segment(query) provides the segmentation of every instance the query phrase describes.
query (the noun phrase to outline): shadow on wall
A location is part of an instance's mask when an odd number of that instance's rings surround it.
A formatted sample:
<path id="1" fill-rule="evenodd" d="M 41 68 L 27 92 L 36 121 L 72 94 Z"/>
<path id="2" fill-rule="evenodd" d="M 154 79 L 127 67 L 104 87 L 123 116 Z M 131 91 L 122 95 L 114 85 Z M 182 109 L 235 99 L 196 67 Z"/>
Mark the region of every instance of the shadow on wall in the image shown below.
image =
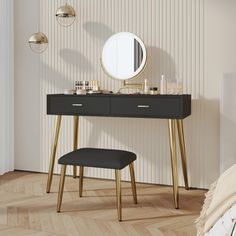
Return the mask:
<path id="1" fill-rule="evenodd" d="M 175 63 L 171 55 L 164 51 L 159 48 L 151 46 L 147 46 L 148 58 L 148 62 L 146 70 L 143 74 L 149 74 L 153 75 L 157 75 L 161 76 L 162 73 L 172 80 L 175 79 L 176 72 L 175 67 Z M 113 32 L 111 28 L 110 28 L 106 25 L 101 23 L 90 21 L 92 22 L 86 22 L 83 26 L 84 30 L 93 38 L 97 39 L 101 42 L 102 46 L 110 36 L 111 37 L 115 32 Z"/>
<path id="2" fill-rule="evenodd" d="M 67 74 L 74 75 L 78 74 L 78 72 L 82 72 L 88 74 L 90 74 L 94 72 L 94 68 L 89 60 L 83 55 L 79 52 L 75 50 L 67 49 L 61 49 L 59 52 L 60 57 L 62 58 L 68 68 L 69 73 Z M 42 63 L 42 71 L 44 71 L 44 74 L 49 75 L 47 78 L 43 77 L 44 80 L 55 88 L 63 92 L 65 88 L 72 88 L 74 87 L 74 83 L 75 81 L 74 76 L 65 75 L 61 73 L 49 66 L 45 63 Z M 62 83 L 58 83 L 58 80 L 63 81 Z"/>
<path id="3" fill-rule="evenodd" d="M 108 38 L 114 34 L 114 33 L 108 26 L 104 24 L 91 21 L 92 22 L 87 22 L 84 24 L 83 25 L 84 30 L 93 38 L 95 38 L 102 42 L 100 43 L 105 43 L 105 42 Z"/>
<path id="4" fill-rule="evenodd" d="M 169 54 L 165 51 L 161 49 L 156 47 L 150 46 L 151 47 L 147 47 L 148 59 L 146 70 L 146 72 L 144 72 L 156 81 L 151 81 L 153 82 L 157 82 L 156 79 L 160 81 L 161 77 L 162 74 L 166 76 L 170 82 L 175 82 L 175 75 L 176 73 L 175 62 L 171 55 Z"/>
<path id="5" fill-rule="evenodd" d="M 175 74 L 175 64 L 173 58 L 167 53 L 159 48 L 150 46 L 152 47 L 147 47 L 148 57 L 148 62 L 147 67 L 143 73 L 136 79 L 142 82 L 144 77 L 148 79 L 153 78 L 154 81 L 149 81 L 152 83 L 158 83 L 160 80 L 162 74 L 166 75 L 168 79 L 169 78 L 173 79 Z M 65 48 L 64 49 L 60 49 L 59 54 L 62 59 L 68 67 L 68 71 L 70 71 L 70 74 L 77 74 L 78 72 L 82 72 L 88 74 L 92 74 L 94 71 L 94 67 L 90 61 L 82 54 L 79 51 Z M 108 38 L 114 34 L 114 33 L 108 26 L 104 24 L 91 21 L 83 24 L 84 30 L 93 38 L 98 39 L 103 46 L 105 42 Z M 46 81 L 53 85 L 58 87 L 58 89 L 64 89 L 63 84 L 67 83 L 67 86 L 73 86 L 74 81 L 70 81 L 73 80 L 54 69 L 49 67 L 47 64 L 43 64 L 43 69 L 46 74 L 50 74 L 50 78 Z M 58 84 L 58 78 L 62 78 L 63 83 Z"/>
<path id="6" fill-rule="evenodd" d="M 92 74 L 94 71 L 94 67 L 90 61 L 82 54 L 79 51 L 65 48 L 64 49 L 60 49 L 59 54 L 59 55 L 66 64 L 68 67 L 68 71 L 70 71 L 70 74 L 76 74 L 80 72 L 87 74 Z M 64 75 L 51 67 L 44 63 L 42 63 L 44 74 L 50 74 L 50 78 L 47 78 L 47 82 L 51 84 L 54 87 L 62 91 L 66 88 L 64 86 L 66 83 L 66 87 L 74 87 L 74 79 Z M 83 27 L 88 34 L 93 38 L 98 39 L 100 42 L 102 46 L 108 38 L 112 35 L 113 35 L 113 31 L 107 26 L 101 23 L 93 22 L 86 22 L 83 26 Z M 59 79 L 64 82 L 62 83 L 58 83 L 58 79 Z M 43 79 L 45 80 L 44 76 Z"/>
<path id="7" fill-rule="evenodd" d="M 94 69 L 90 61 L 83 55 L 79 52 L 75 50 L 69 49 L 63 48 L 65 49 L 60 49 L 59 54 L 62 59 L 66 62 L 69 67 L 70 70 L 72 70 L 72 72 L 77 72 L 81 71 L 89 73 L 91 73 L 95 70 Z"/>
<path id="8" fill-rule="evenodd" d="M 64 75 L 56 70 L 52 68 L 45 63 L 42 62 L 42 68 L 43 74 L 41 74 L 41 79 L 42 79 L 46 82 L 44 83 L 50 84 L 54 91 L 60 91 L 60 92 L 64 91 L 65 87 L 64 84 L 66 84 L 68 88 L 73 87 L 74 87 L 74 81 L 68 76 Z M 63 83 L 58 83 L 58 80 L 63 81 Z M 49 75 L 51 76 L 46 76 L 45 78 L 45 75 Z"/>

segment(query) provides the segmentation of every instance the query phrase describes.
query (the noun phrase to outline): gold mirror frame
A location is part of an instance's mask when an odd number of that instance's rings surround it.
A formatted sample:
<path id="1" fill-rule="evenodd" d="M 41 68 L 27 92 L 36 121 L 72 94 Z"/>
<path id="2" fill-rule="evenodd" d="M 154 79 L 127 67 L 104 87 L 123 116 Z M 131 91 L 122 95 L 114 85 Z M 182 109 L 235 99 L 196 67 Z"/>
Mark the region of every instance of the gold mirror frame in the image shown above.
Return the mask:
<path id="1" fill-rule="evenodd" d="M 126 33 L 133 34 L 135 39 L 140 43 L 141 47 L 145 53 L 145 62 L 142 67 L 142 68 L 138 73 L 131 77 L 123 80 L 123 84 L 121 88 L 120 88 L 118 92 L 120 93 L 121 90 L 125 89 L 129 89 L 129 88 L 133 89 L 133 88 L 141 90 L 143 90 L 143 83 L 135 83 L 127 82 L 127 80 L 132 80 L 140 76 L 140 75 L 146 68 L 148 60 L 148 55 L 146 45 L 145 45 L 143 40 L 135 34 L 134 33 L 126 32 L 120 32 L 111 36 L 105 43 L 102 50 L 103 53 L 103 50 L 107 41 L 113 36 L 117 34 L 124 33 Z M 103 70 L 109 77 L 118 80 L 122 80 L 120 79 L 115 77 L 109 73 L 106 69 L 101 56 L 100 59 L 101 66 Z"/>

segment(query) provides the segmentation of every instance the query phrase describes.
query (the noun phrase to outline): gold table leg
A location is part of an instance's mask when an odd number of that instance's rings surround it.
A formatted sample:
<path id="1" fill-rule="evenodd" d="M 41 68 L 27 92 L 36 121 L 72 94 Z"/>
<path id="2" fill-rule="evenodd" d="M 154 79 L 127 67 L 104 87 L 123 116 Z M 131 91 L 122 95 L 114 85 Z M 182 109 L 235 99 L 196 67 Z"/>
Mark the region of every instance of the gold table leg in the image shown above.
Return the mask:
<path id="1" fill-rule="evenodd" d="M 58 213 L 59 211 L 60 213 L 62 200 L 64 188 L 65 177 L 66 171 L 66 165 L 62 165 L 61 168 L 61 172 L 60 181 L 58 195 L 57 210 Z"/>
<path id="2" fill-rule="evenodd" d="M 180 208 L 179 207 L 178 184 L 178 173 L 176 149 L 176 120 L 174 119 L 170 119 L 168 120 L 169 124 L 169 130 L 170 148 L 171 160 L 172 172 L 173 190 L 174 200 L 174 204 L 176 209 Z"/>
<path id="3" fill-rule="evenodd" d="M 185 189 L 188 190 L 189 188 L 188 179 L 187 168 L 186 151 L 185 146 L 184 131 L 183 124 L 183 120 L 179 119 L 181 120 L 177 120 L 177 124 L 179 140 L 180 149 L 182 162 L 183 173 L 185 184 Z"/>
<path id="4" fill-rule="evenodd" d="M 120 170 L 115 170 L 116 184 L 116 190 L 117 204 L 118 220 L 121 221 L 122 221 L 122 210 L 121 195 L 121 175 Z"/>
<path id="5" fill-rule="evenodd" d="M 78 116 L 74 116 L 74 137 L 73 150 L 77 150 L 78 144 L 78 132 L 79 118 Z M 77 167 L 75 166 L 73 166 L 73 178 L 76 178 L 77 174 Z"/>
<path id="6" fill-rule="evenodd" d="M 129 165 L 130 171 L 131 180 L 132 190 L 134 203 L 137 204 L 137 197 L 136 186 L 135 177 L 134 166 L 133 162 Z"/>
<path id="7" fill-rule="evenodd" d="M 82 197 L 83 187 L 83 179 L 84 167 L 82 166 L 80 166 L 80 170 L 79 181 L 79 196 Z"/>
<path id="8" fill-rule="evenodd" d="M 46 192 L 48 193 L 50 192 L 52 180 L 54 167 L 55 161 L 55 159 L 57 147 L 59 135 L 61 120 L 61 115 L 58 115 L 57 117 L 55 130 L 53 143 L 52 146 L 50 161 L 50 163 L 48 175 L 47 185 Z"/>

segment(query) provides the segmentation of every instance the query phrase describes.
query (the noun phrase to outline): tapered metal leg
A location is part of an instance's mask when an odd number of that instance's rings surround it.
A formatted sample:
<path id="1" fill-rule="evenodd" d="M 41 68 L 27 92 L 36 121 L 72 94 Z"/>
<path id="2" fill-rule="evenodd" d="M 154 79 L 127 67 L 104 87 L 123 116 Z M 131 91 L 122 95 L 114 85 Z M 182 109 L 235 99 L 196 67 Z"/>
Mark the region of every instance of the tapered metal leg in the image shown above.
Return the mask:
<path id="1" fill-rule="evenodd" d="M 176 146 L 176 121 L 174 118 L 173 120 L 169 119 L 169 130 L 170 148 L 171 160 L 172 172 L 173 190 L 174 200 L 174 204 L 176 209 L 180 208 L 179 207 L 178 190 L 178 176 L 177 163 Z"/>
<path id="2" fill-rule="evenodd" d="M 46 192 L 48 193 L 50 192 L 52 180 L 54 168 L 55 160 L 56 153 L 58 141 L 60 128 L 61 122 L 61 115 L 58 115 L 56 120 L 56 124 L 55 129 L 54 138 L 52 146 L 50 160 L 50 164 L 48 174 L 47 185 Z"/>
<path id="3" fill-rule="evenodd" d="M 133 162 L 129 165 L 130 171 L 131 181 L 132 189 L 134 204 L 137 204 L 137 197 L 136 186 L 135 177 L 134 166 Z"/>
<path id="4" fill-rule="evenodd" d="M 122 209 L 121 194 L 121 175 L 120 170 L 115 170 L 116 182 L 116 190 L 117 204 L 118 220 L 121 221 L 122 221 Z"/>
<path id="5" fill-rule="evenodd" d="M 82 197 L 83 187 L 83 179 L 84 167 L 82 166 L 80 166 L 80 170 L 79 185 L 79 196 Z"/>
<path id="6" fill-rule="evenodd" d="M 79 118 L 78 116 L 74 116 L 74 137 L 73 150 L 77 150 L 78 144 L 78 132 Z M 77 174 L 77 167 L 75 166 L 73 166 L 73 178 L 76 178 Z"/>
<path id="7" fill-rule="evenodd" d="M 57 210 L 57 212 L 60 212 L 61 208 L 61 206 L 63 195 L 64 185 L 65 179 L 66 169 L 66 165 L 62 165 L 61 168 L 61 172 L 60 181 L 58 195 Z"/>
<path id="8" fill-rule="evenodd" d="M 189 188 L 188 180 L 187 167 L 186 151 L 185 146 L 184 131 L 183 124 L 183 120 L 177 120 L 177 124 L 179 140 L 180 149 L 182 162 L 183 173 L 185 184 L 185 189 L 188 190 Z"/>

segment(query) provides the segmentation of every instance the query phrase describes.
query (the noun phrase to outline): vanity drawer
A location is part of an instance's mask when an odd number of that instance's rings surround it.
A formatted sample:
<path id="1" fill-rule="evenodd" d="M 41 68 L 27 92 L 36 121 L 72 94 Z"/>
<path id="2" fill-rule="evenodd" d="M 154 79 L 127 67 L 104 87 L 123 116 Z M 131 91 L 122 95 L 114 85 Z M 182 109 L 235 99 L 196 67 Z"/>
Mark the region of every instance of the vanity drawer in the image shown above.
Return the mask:
<path id="1" fill-rule="evenodd" d="M 151 97 L 142 97 L 144 98 L 136 97 L 127 99 L 126 97 L 111 97 L 111 114 L 115 116 L 139 117 L 167 118 L 178 119 L 183 119 L 186 115 L 183 109 L 183 105 L 186 100 L 173 96 L 155 96 Z M 189 100 L 190 104 L 190 114 L 191 112 L 191 100 Z"/>
<path id="2" fill-rule="evenodd" d="M 61 95 L 57 96 L 53 95 L 48 95 L 47 98 L 47 114 L 56 115 L 98 115 L 105 116 L 109 114 L 109 97 L 90 96 L 72 95 Z"/>

